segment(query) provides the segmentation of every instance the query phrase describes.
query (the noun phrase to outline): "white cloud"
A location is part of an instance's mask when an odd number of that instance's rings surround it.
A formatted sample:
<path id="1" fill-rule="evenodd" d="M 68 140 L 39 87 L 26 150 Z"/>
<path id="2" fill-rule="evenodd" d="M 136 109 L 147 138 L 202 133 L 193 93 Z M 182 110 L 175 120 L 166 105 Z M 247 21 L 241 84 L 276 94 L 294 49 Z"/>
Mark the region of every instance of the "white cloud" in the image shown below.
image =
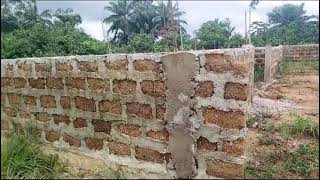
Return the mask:
<path id="1" fill-rule="evenodd" d="M 103 33 L 101 21 L 83 21 L 81 25 L 79 26 L 84 29 L 84 30 L 87 34 L 91 35 L 91 37 L 101 40 L 103 40 Z"/>

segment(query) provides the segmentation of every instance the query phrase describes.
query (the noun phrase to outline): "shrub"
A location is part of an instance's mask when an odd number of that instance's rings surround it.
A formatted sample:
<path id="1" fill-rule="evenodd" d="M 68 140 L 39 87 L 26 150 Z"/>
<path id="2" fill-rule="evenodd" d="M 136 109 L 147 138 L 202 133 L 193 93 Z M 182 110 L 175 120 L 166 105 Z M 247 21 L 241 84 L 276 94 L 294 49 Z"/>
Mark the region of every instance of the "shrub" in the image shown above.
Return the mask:
<path id="1" fill-rule="evenodd" d="M 25 179 L 44 178 L 53 178 L 59 169 L 58 156 L 56 155 L 46 155 L 41 151 L 37 145 L 38 140 L 37 136 L 39 132 L 29 126 L 26 130 L 23 130 L 16 128 L 10 133 L 7 139 L 1 142 L 1 178 Z"/>

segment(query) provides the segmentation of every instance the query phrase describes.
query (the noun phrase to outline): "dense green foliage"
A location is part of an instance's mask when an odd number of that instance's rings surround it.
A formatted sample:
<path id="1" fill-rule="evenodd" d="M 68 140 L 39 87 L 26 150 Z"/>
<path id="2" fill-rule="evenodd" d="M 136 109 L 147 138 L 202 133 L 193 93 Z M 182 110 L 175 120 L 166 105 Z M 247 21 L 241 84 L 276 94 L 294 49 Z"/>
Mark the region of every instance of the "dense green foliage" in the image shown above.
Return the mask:
<path id="1" fill-rule="evenodd" d="M 128 43 L 126 45 L 124 44 L 118 47 L 116 46 L 112 48 L 112 52 L 119 53 L 140 53 L 159 52 L 164 51 L 164 48 L 161 42 L 155 42 L 155 40 L 150 35 L 143 33 L 139 34 L 135 34 L 130 38 Z"/>
<path id="2" fill-rule="evenodd" d="M 268 19 L 268 23 L 260 22 L 253 22 L 251 25 L 251 31 L 252 41 L 253 45 L 258 46 L 264 46 L 267 44 L 277 45 L 284 44 L 294 44 L 319 43 L 319 16 L 307 16 L 304 8 L 304 4 L 297 5 L 289 4 L 285 4 L 279 7 L 275 7 L 271 12 L 267 13 Z"/>
<path id="3" fill-rule="evenodd" d="M 46 10 L 38 15 L 36 7 L 36 1 L 1 1 L 1 58 L 33 57 L 46 56 L 94 54 L 102 54 L 107 53 L 107 44 L 92 38 L 77 27 L 82 22 L 81 17 L 77 14 L 73 13 L 73 10 L 68 8 L 64 10 L 58 9 L 54 12 L 50 10 Z"/>
<path id="4" fill-rule="evenodd" d="M 1 47 L 1 56 L 4 57 L 16 58 L 19 57 L 29 57 L 54 56 L 58 55 L 83 54 L 100 54 L 106 52 L 106 45 L 98 40 L 93 39 L 89 36 L 83 32 L 78 30 L 71 26 L 67 25 L 62 25 L 56 24 L 51 26 L 47 26 L 41 23 L 36 23 L 31 27 L 27 29 L 19 29 L 12 32 L 6 33 L 2 40 L 3 45 Z"/>
<path id="5" fill-rule="evenodd" d="M 113 38 L 108 42 L 96 40 L 84 32 L 79 26 L 82 20 L 79 14 L 75 14 L 72 9 L 57 9 L 56 11 L 48 10 L 38 13 L 36 0 L 27 0 L 23 1 L 13 0 L 3 0 L 1 3 L 1 58 L 31 57 L 38 56 L 76 55 L 89 54 L 124 53 L 137 53 L 150 52 L 173 51 L 173 37 L 170 33 L 167 39 L 168 49 L 165 48 L 163 40 L 160 36 L 161 29 L 169 19 L 168 7 L 166 1 L 132 1 L 122 0 L 109 2 L 105 9 L 111 14 L 103 19 L 104 23 L 109 24 L 108 35 Z M 251 25 L 251 35 L 252 43 L 256 46 L 264 46 L 269 43 L 273 45 L 288 44 L 319 43 L 319 20 L 318 16 L 306 16 L 303 8 L 303 4 L 297 5 L 286 4 L 282 6 L 274 8 L 272 12 L 268 13 L 268 23 L 260 22 L 253 22 Z M 195 36 L 193 37 L 186 33 L 185 27 L 188 23 L 180 18 L 185 12 L 179 10 L 177 4 L 173 4 L 173 14 L 178 23 L 177 45 L 180 50 L 201 49 L 230 48 L 240 47 L 248 41 L 240 34 L 235 32 L 235 29 L 228 18 L 223 20 L 216 19 L 203 23 L 199 29 L 195 31 Z M 253 0 L 252 9 L 260 2 Z"/>
<path id="6" fill-rule="evenodd" d="M 199 41 L 198 45 L 200 48 L 207 49 L 231 48 L 240 47 L 245 43 L 245 40 L 240 33 L 234 33 L 235 26 L 234 28 L 233 26 L 232 28 L 230 19 L 226 19 L 222 21 L 218 20 L 220 19 L 215 19 L 214 21 L 210 21 L 203 23 L 198 31 L 196 31 L 196 36 Z"/>

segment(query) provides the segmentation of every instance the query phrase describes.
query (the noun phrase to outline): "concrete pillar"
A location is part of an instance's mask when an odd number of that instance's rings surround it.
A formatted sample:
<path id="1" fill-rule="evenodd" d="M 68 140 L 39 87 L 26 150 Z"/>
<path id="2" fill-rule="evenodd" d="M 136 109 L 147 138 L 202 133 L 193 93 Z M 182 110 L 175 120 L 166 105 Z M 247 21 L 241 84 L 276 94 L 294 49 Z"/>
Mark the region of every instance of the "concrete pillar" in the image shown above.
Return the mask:
<path id="1" fill-rule="evenodd" d="M 272 66 L 272 47 L 271 45 L 267 45 L 265 48 L 265 58 L 264 75 L 264 81 L 265 83 L 269 83 L 272 79 L 272 74 L 271 70 Z"/>

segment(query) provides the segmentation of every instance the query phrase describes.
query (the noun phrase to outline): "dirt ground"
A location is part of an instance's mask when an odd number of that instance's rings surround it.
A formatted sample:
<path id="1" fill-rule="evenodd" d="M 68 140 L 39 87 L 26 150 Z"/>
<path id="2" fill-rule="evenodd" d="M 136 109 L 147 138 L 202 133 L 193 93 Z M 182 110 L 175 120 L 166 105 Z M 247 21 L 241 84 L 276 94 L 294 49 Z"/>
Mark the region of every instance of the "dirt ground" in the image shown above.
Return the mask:
<path id="1" fill-rule="evenodd" d="M 317 119 L 319 118 L 319 73 L 314 73 L 312 74 L 293 74 L 287 75 L 280 79 L 275 83 L 270 86 L 266 89 L 266 97 L 273 99 L 283 98 L 294 101 L 297 105 L 298 112 L 307 115 L 309 115 Z"/>
<path id="2" fill-rule="evenodd" d="M 304 136 L 288 139 L 283 138 L 280 134 L 281 133 L 274 128 L 274 126 L 292 122 L 294 118 L 291 114 L 293 112 L 303 117 L 308 117 L 319 124 L 319 73 L 311 73 L 309 74 L 292 74 L 286 75 L 278 79 L 264 90 L 256 89 L 255 96 L 262 99 L 267 98 L 272 102 L 288 102 L 292 104 L 292 108 L 288 110 L 266 115 L 259 121 L 254 123 L 253 127 L 247 126 L 249 127 L 247 139 L 248 144 L 247 153 L 248 163 L 249 168 L 247 177 L 252 178 L 319 178 L 319 168 L 307 176 L 302 175 L 298 173 L 293 173 L 288 169 L 283 168 L 285 159 L 288 153 L 296 150 L 300 144 L 314 144 L 318 146 L 318 142 L 319 138 Z M 261 143 L 261 139 L 266 140 L 268 138 L 269 142 Z M 267 158 L 265 157 L 271 154 L 274 159 Z M 271 106 L 275 106 L 272 103 Z"/>

